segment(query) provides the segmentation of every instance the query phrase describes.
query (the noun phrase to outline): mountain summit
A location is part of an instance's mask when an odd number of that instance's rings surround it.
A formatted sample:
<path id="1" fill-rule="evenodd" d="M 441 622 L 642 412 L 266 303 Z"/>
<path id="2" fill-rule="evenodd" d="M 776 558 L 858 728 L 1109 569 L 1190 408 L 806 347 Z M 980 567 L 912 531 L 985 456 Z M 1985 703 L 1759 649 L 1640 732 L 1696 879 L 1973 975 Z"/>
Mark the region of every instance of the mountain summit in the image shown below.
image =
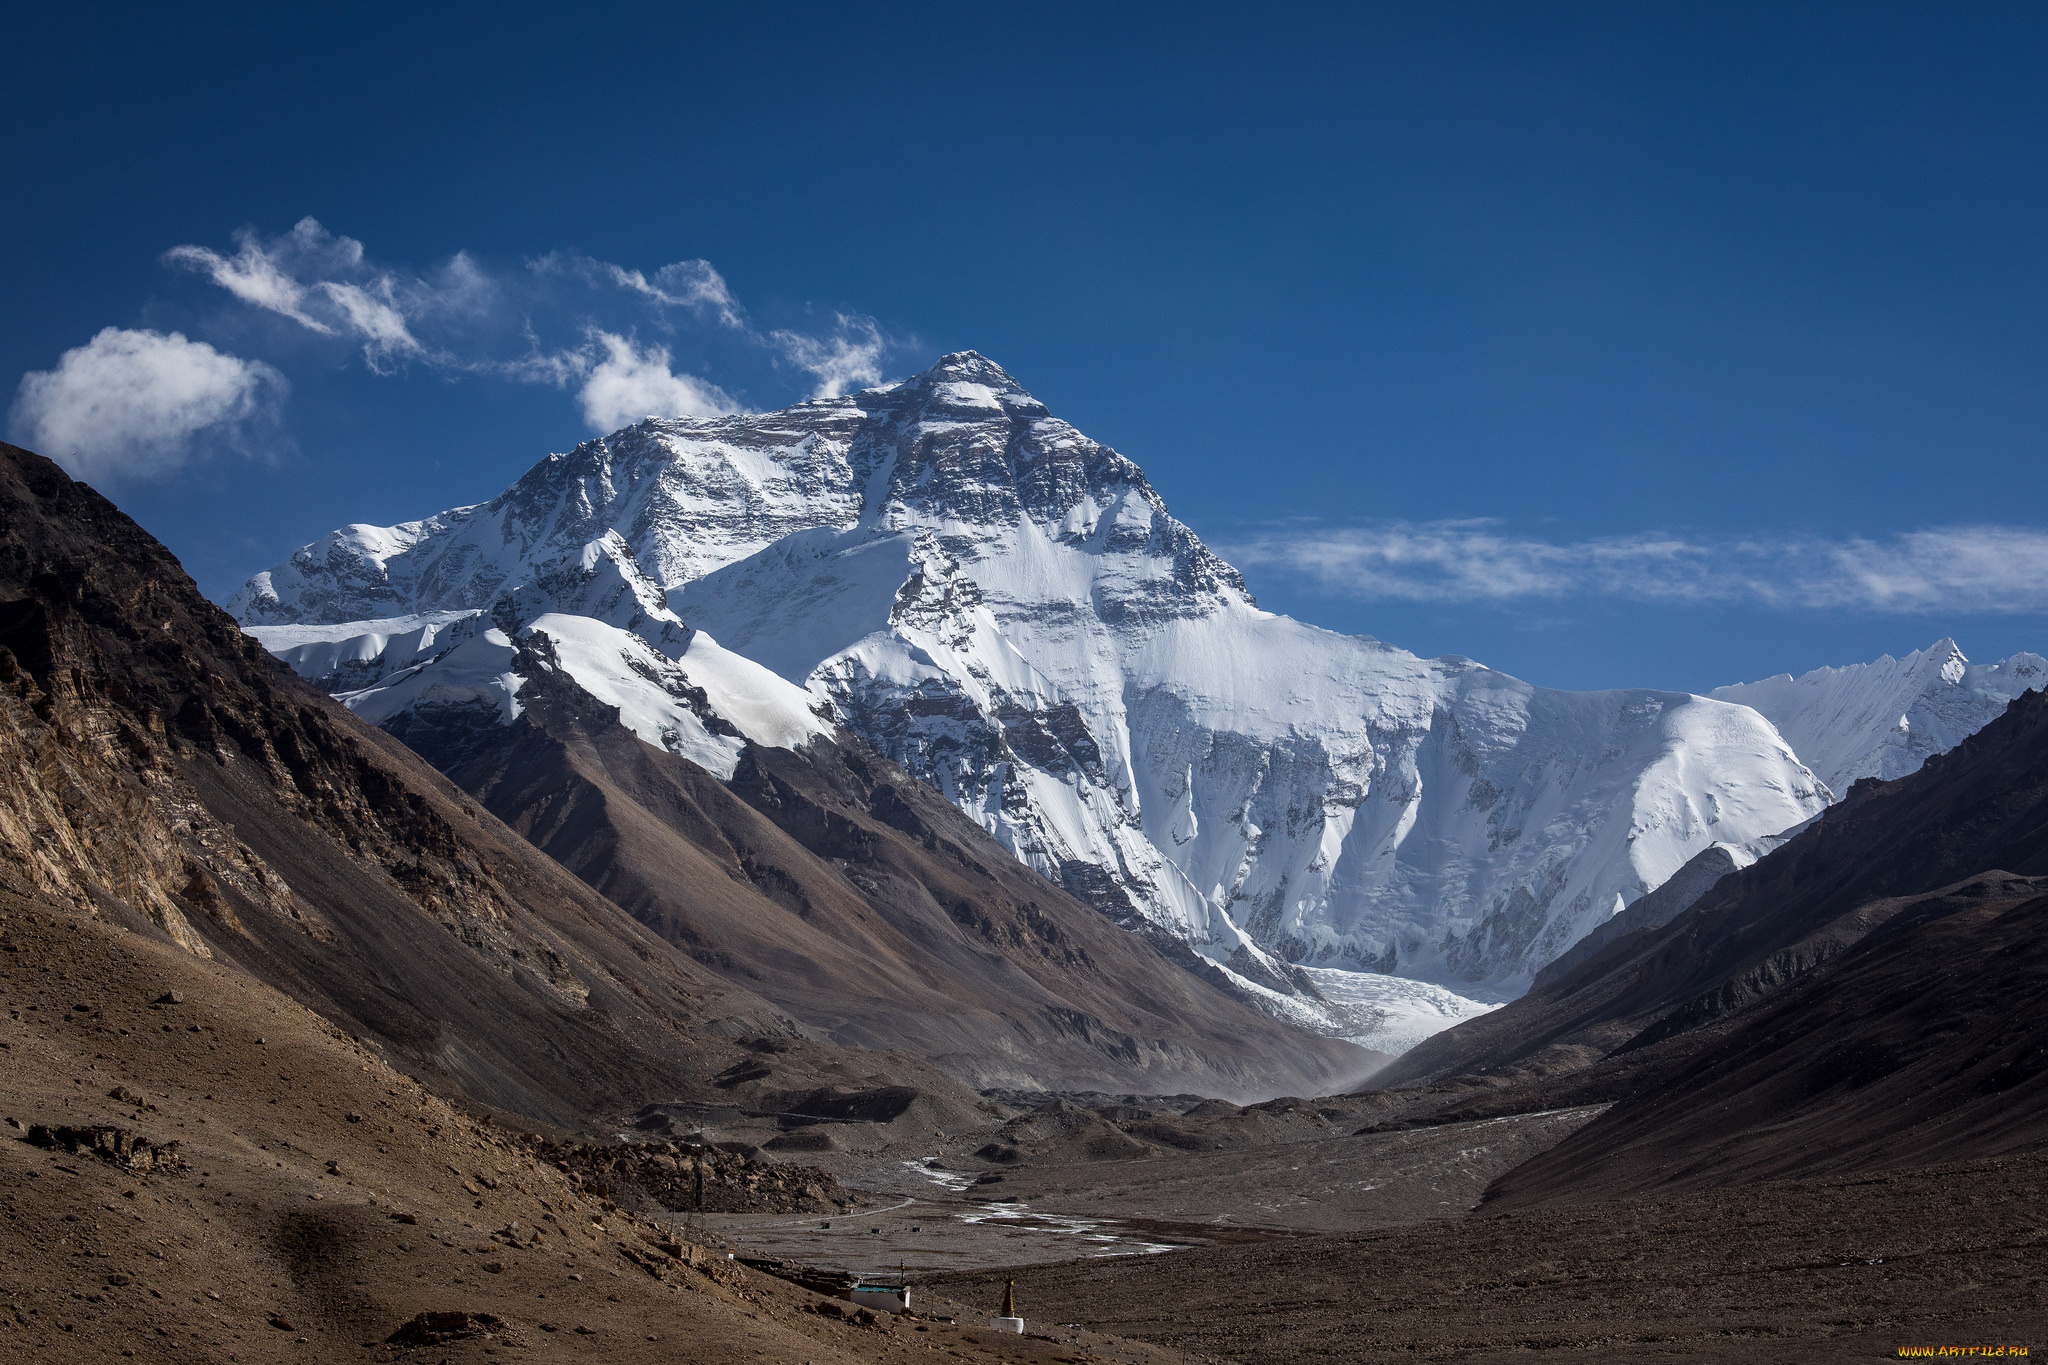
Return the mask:
<path id="1" fill-rule="evenodd" d="M 347 525 L 249 581 L 227 606 L 248 625 L 323 624 L 487 607 L 506 591 L 523 591 L 531 602 L 608 618 L 659 614 L 659 596 L 759 552 L 794 532 L 821 529 L 903 530 L 932 521 L 1013 526 L 1027 520 L 1056 526 L 1065 541 L 1129 497 L 1128 525 L 1159 523 L 1156 550 L 1175 563 L 1179 588 L 1245 594 L 1242 578 L 1171 517 L 1137 465 L 1059 421 L 999 366 L 971 351 L 954 353 L 914 379 L 836 399 L 815 400 L 772 414 L 705 419 L 653 418 L 542 461 L 496 499 L 392 527 Z M 1160 600 L 1179 604 L 1185 593 L 1169 591 Z"/>
<path id="2" fill-rule="evenodd" d="M 1514 992 L 1539 966 L 1713 842 L 1747 844 L 1808 819 L 1829 794 L 1755 710 L 1680 693 L 1633 690 L 1573 694 L 1535 687 L 1462 658 L 1428 659 L 1259 610 L 1239 574 L 1175 519 L 1138 466 L 1057 418 L 989 359 L 963 351 L 902 383 L 756 416 L 648 420 L 541 461 L 495 500 L 395 527 L 346 526 L 249 582 L 230 608 L 295 666 L 382 723 L 464 701 L 516 716 L 519 679 L 505 667 L 526 631 L 610 642 L 556 653 L 645 740 L 678 753 L 708 752 L 691 725 L 774 743 L 735 714 L 734 676 L 762 669 L 951 800 L 1024 862 L 1125 925 L 1187 946 L 1281 1014 L 1314 995 L 1303 966 L 1364 969 Z"/>

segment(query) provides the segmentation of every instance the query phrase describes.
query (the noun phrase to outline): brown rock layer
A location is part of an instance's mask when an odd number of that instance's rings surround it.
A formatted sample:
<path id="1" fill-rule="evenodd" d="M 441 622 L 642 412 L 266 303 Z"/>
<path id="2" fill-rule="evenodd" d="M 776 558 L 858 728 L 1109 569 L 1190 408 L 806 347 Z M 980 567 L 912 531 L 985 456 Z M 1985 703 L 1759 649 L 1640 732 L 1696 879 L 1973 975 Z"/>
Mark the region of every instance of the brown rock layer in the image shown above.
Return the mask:
<path id="1" fill-rule="evenodd" d="M 564 1126 L 698 1088 L 734 1058 L 730 1045 L 714 1035 L 793 1031 L 777 1010 L 694 963 L 520 839 L 415 756 L 285 670 L 200 595 L 169 553 L 96 493 L 36 455 L 0 446 L 0 772 L 0 866 L 17 885 L 247 970 L 478 1104 Z"/>
<path id="2" fill-rule="evenodd" d="M 1187 968 L 1185 947 L 1173 958 L 1026 868 L 948 802 L 857 740 L 819 741 L 801 753 L 749 746 L 729 784 L 686 759 L 653 748 L 616 723 L 616 712 L 537 660 L 522 670 L 521 715 L 509 728 L 486 718 L 400 716 L 397 731 L 506 823 L 709 970 L 772 1003 L 817 1038 L 927 1057 L 974 1085 L 1207 1093 L 1247 1098 L 1336 1090 L 1370 1075 L 1381 1055 L 1279 1023 Z"/>

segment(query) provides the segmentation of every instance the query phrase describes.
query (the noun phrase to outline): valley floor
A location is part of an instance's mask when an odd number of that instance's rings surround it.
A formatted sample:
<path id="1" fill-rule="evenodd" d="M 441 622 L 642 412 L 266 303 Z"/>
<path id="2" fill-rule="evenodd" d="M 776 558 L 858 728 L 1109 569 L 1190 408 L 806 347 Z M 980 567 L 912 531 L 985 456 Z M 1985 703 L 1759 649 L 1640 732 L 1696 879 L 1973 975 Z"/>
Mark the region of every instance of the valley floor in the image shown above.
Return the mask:
<path id="1" fill-rule="evenodd" d="M 1120 1161 L 1052 1161 L 1005 1167 L 969 1155 L 988 1135 L 973 1134 L 939 1157 L 904 1159 L 918 1149 L 898 1146 L 870 1156 L 828 1154 L 817 1158 L 848 1184 L 881 1196 L 856 1216 L 711 1215 L 704 1225 L 759 1252 L 863 1271 L 931 1272 L 1166 1251 L 1376 1229 L 1455 1216 L 1475 1207 L 1491 1180 L 1558 1141 L 1601 1111 L 1595 1106 L 1401 1131 L 1348 1134 L 1221 1151 L 1177 1153 Z"/>
<path id="2" fill-rule="evenodd" d="M 2048 1344 L 2048 1157 L 2027 1154 L 1940 1168 L 1740 1187 L 1659 1200 L 1547 1206 L 1494 1215 L 1475 1207 L 1495 1177 L 1574 1132 L 1598 1107 L 1369 1132 L 1386 1095 L 1239 1108 L 1211 1101 L 1176 1119 L 1125 1117 L 1130 1130 L 1207 1146 L 1124 1159 L 1086 1159 L 1125 1140 L 1106 1118 L 1126 1109 L 1053 1104 L 938 1145 L 906 1133 L 843 1127 L 841 1148 L 805 1155 L 864 1191 L 856 1206 L 815 1216 L 634 1214 L 539 1159 L 534 1146 L 458 1113 L 314 1015 L 234 971 L 28 896 L 0 904 L 6 1140 L 0 1142 L 0 1345 L 22 1362 L 87 1360 L 457 1362 L 506 1358 L 787 1363 L 870 1360 L 1354 1361 L 1519 1356 L 1734 1360 L 1895 1358 L 1901 1346 Z M 724 1259 L 723 1245 L 867 1271 L 907 1269 L 926 1319 L 853 1324 L 813 1293 Z M 179 1147 L 181 1160 L 154 1172 L 30 1140 L 33 1125 L 116 1128 Z M 467 1335 L 408 1348 L 392 1335 L 421 1312 L 466 1314 Z M 1031 1337 L 1006 1339 L 980 1328 L 1013 1277 Z M 995 1134 L 1030 1149 L 1006 1160 L 958 1150 Z"/>
<path id="3" fill-rule="evenodd" d="M 1566 1206 L 1439 1220 L 1387 1231 L 1029 1267 L 1015 1271 L 1020 1312 L 1050 1323 L 1072 1323 L 1208 1358 L 1240 1362 L 1545 1359 L 1760 1361 L 1894 1359 L 1908 1346 L 2048 1346 L 2048 1154 L 1881 1174 L 1755 1185 L 1669 1199 Z M 935 1289 L 986 1302 L 1010 1271 L 937 1276 Z"/>

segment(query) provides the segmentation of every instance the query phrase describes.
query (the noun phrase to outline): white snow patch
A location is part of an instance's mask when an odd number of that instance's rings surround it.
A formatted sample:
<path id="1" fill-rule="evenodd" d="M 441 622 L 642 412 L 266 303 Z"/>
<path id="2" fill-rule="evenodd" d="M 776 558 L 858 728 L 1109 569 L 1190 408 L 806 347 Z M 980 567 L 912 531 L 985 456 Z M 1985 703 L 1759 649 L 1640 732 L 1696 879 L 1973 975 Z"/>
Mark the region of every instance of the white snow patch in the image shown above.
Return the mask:
<path id="1" fill-rule="evenodd" d="M 374 657 L 382 652 L 393 637 L 424 631 L 427 644 L 453 622 L 473 619 L 481 614 L 476 609 L 407 614 L 395 617 L 330 624 L 315 623 L 243 626 L 243 632 L 257 639 L 269 652 L 282 656 L 289 650 L 315 644 L 349 645 L 349 657 Z"/>
<path id="2" fill-rule="evenodd" d="M 747 739 L 766 747 L 795 748 L 834 731 L 815 711 L 818 699 L 698 631 L 674 659 L 633 631 L 573 613 L 544 613 L 520 633 L 545 635 L 562 670 L 599 701 L 619 709 L 621 723 L 643 741 L 689 758 L 724 779 L 731 777 Z M 304 676 L 336 688 L 335 695 L 371 723 L 384 724 L 406 710 L 483 702 L 507 725 L 522 713 L 517 696 L 525 680 L 514 670 L 515 643 L 475 611 L 424 614 L 326 625 L 253 626 L 244 628 Z M 589 549 L 592 562 L 605 563 L 602 545 Z"/>
<path id="3" fill-rule="evenodd" d="M 1318 989 L 1342 1010 L 1358 1031 L 1345 1035 L 1348 1041 L 1392 1055 L 1400 1055 L 1436 1033 L 1493 1010 L 1501 1005 L 1467 998 L 1438 985 L 1385 974 L 1325 968 L 1304 968 Z"/>
<path id="4" fill-rule="evenodd" d="M 585 690 L 602 702 L 619 708 L 621 724 L 647 743 L 682 755 L 724 779 L 731 778 L 744 747 L 741 737 L 712 731 L 692 705 L 691 688 L 703 690 L 711 712 L 749 739 L 768 747 L 795 748 L 832 729 L 809 710 L 813 698 L 766 669 L 725 650 L 700 631 L 680 660 L 671 660 L 633 633 L 584 617 L 550 613 L 537 618 L 527 630 L 551 641 L 560 666 Z"/>
<path id="5" fill-rule="evenodd" d="M 820 702 L 805 690 L 789 683 L 766 667 L 722 647 L 706 632 L 697 630 L 680 662 L 687 678 L 704 689 L 714 710 L 757 744 L 770 748 L 796 749 L 816 738 L 831 736 L 834 726 L 814 712 Z"/>

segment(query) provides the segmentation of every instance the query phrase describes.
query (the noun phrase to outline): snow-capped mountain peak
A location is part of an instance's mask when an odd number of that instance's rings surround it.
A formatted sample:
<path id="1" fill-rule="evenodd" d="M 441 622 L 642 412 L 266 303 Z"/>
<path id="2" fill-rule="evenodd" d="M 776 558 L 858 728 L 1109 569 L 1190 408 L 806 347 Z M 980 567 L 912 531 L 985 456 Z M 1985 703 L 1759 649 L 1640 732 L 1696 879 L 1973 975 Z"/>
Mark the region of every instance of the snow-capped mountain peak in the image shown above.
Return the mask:
<path id="1" fill-rule="evenodd" d="M 935 417 L 952 413 L 978 420 L 1000 413 L 1036 417 L 1048 416 L 1046 408 L 997 363 L 971 350 L 946 354 L 927 371 L 893 388 L 874 392 L 914 393 L 926 395 L 919 408 L 923 416 Z"/>
<path id="2" fill-rule="evenodd" d="M 1053 416 L 994 361 L 962 351 L 898 384 L 755 416 L 649 420 L 541 461 L 493 501 L 390 529 L 347 527 L 252 582 L 233 602 L 242 620 L 283 649 L 307 643 L 282 626 L 404 642 L 374 619 L 479 612 L 510 640 L 550 610 L 636 632 L 688 671 L 691 627 L 808 695 L 977 820 L 1022 860 L 1127 925 L 1186 943 L 1278 1011 L 1315 990 L 1295 965 L 1380 969 L 1507 990 L 1714 840 L 1743 844 L 1811 817 L 1828 796 L 1768 722 L 1746 707 L 1668 692 L 1551 692 L 1458 658 L 1430 659 L 1258 610 L 1238 573 L 1174 517 L 1138 466 Z M 361 690 L 375 647 L 326 639 L 294 662 L 311 673 L 346 655 Z"/>

